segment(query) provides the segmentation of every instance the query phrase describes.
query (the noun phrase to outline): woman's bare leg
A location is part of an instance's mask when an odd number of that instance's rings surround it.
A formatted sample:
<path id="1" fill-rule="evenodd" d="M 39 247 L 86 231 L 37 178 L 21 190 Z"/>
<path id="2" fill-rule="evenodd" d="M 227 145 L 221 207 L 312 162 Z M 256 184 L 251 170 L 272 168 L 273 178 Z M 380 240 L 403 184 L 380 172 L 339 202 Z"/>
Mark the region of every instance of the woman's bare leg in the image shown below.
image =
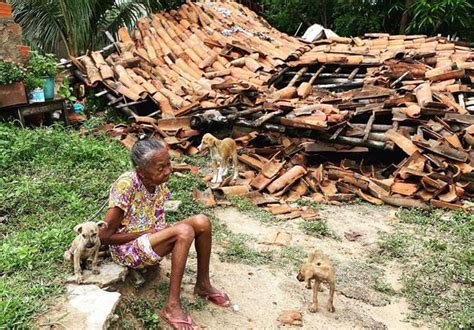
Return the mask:
<path id="1" fill-rule="evenodd" d="M 149 238 L 152 246 L 156 253 L 162 257 L 172 252 L 171 263 L 170 287 L 167 301 L 164 310 L 166 314 L 175 319 L 186 319 L 186 315 L 182 309 L 180 302 L 180 298 L 181 284 L 190 247 L 194 238 L 194 230 L 192 226 L 184 223 L 180 223 L 159 232 L 151 234 Z"/>
<path id="2" fill-rule="evenodd" d="M 212 245 L 212 228 L 211 223 L 208 217 L 202 214 L 200 214 L 178 222 L 187 224 L 193 227 L 195 235 L 195 246 L 197 254 L 198 263 L 197 276 L 194 292 L 197 294 L 202 296 L 219 292 L 219 291 L 211 285 L 209 273 L 210 258 Z M 227 299 L 225 295 L 215 299 L 221 299 L 224 305 Z"/>
<path id="3" fill-rule="evenodd" d="M 171 316 L 175 318 L 184 319 L 186 316 L 180 305 L 180 289 L 190 245 L 194 238 L 198 262 L 198 266 L 195 293 L 202 295 L 218 292 L 210 283 L 209 271 L 210 257 L 212 245 L 212 227 L 209 218 L 201 214 L 186 219 L 175 224 L 171 227 L 150 235 L 150 242 L 155 252 L 162 257 L 172 253 L 172 259 L 170 281 L 170 290 L 168 300 L 165 307 L 165 311 Z"/>
<path id="4" fill-rule="evenodd" d="M 188 224 L 193 227 L 195 236 L 195 247 L 197 254 L 197 259 L 198 263 L 197 268 L 196 293 L 204 294 L 207 293 L 212 293 L 217 291 L 211 285 L 209 275 L 210 258 L 212 245 L 212 228 L 210 220 L 207 216 L 201 214 L 184 220 L 180 223 Z"/>

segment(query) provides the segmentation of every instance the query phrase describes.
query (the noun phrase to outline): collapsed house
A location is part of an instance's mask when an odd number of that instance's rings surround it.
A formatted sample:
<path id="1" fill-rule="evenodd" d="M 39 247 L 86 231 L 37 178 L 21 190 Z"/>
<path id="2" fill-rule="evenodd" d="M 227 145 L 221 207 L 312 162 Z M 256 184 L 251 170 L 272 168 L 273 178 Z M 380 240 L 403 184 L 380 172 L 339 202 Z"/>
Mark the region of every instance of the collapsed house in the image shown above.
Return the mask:
<path id="1" fill-rule="evenodd" d="M 450 41 L 446 38 L 420 35 L 392 35 L 371 32 L 362 38 L 333 37 L 309 44 L 281 33 L 244 6 L 229 1 L 223 2 L 187 3 L 177 10 L 155 14 L 139 20 L 134 31 L 118 30 L 119 41 L 108 47 L 73 60 L 77 76 L 109 99 L 110 103 L 133 117 L 136 123 L 130 126 L 106 127 L 111 134 L 130 147 L 139 131 L 162 137 L 173 148 L 172 155 L 197 154 L 196 143 L 203 132 L 210 131 L 218 135 L 221 129 L 229 129 L 242 149 L 239 159 L 245 169 L 237 182 L 227 181 L 213 189 L 217 195 L 244 194 L 257 204 L 270 206 L 278 201 L 296 201 L 305 195 L 317 202 L 346 202 L 358 197 L 371 203 L 426 208 L 432 206 L 452 208 L 469 208 L 474 188 L 474 151 L 474 90 L 474 51 L 469 45 Z M 268 209 L 284 218 L 302 216 L 302 212 L 286 205 L 277 204 Z M 196 199 L 210 200 L 209 194 L 196 193 Z M 316 216 L 310 211 L 307 218 Z"/>

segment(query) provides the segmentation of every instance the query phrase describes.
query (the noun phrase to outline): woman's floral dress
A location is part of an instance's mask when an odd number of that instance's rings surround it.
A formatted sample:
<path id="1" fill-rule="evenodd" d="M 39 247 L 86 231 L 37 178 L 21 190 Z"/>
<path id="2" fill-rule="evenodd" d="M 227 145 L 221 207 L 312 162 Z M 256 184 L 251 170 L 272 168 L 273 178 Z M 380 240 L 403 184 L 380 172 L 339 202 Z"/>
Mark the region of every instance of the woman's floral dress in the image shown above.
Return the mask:
<path id="1" fill-rule="evenodd" d="M 156 191 L 152 194 L 144 186 L 137 175 L 135 170 L 123 174 L 115 181 L 110 190 L 109 197 L 109 208 L 118 207 L 123 210 L 124 216 L 120 227 L 118 233 L 133 233 L 145 231 L 154 228 L 157 230 L 163 229 L 166 224 L 164 210 L 164 202 L 170 198 L 170 192 L 165 183 L 156 187 Z M 161 259 L 152 248 L 148 236 L 150 234 L 145 234 L 134 240 L 125 244 L 119 245 L 111 245 L 110 250 L 113 260 L 119 264 L 133 268 L 143 268 L 147 266 L 156 265 Z"/>

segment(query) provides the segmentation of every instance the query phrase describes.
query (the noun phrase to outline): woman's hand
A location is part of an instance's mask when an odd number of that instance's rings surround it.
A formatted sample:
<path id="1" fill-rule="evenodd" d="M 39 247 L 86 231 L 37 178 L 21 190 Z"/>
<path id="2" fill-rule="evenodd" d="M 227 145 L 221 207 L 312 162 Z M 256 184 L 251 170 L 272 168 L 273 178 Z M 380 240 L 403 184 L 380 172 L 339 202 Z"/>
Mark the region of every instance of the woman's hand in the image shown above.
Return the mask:
<path id="1" fill-rule="evenodd" d="M 147 233 L 157 232 L 155 229 L 147 230 L 149 231 L 139 232 L 121 233 L 117 232 L 121 225 L 124 214 L 123 210 L 117 207 L 113 207 L 107 211 L 105 216 L 105 220 L 108 224 L 108 228 L 101 228 L 99 234 L 100 239 L 102 244 L 107 245 L 119 245 L 127 243 L 134 240 L 143 235 Z"/>
<path id="2" fill-rule="evenodd" d="M 142 232 L 144 234 L 150 234 L 155 233 L 159 230 L 156 230 L 155 228 L 151 228 L 147 230 Z"/>
<path id="3" fill-rule="evenodd" d="M 153 227 L 145 231 L 140 232 L 140 236 L 142 235 L 155 233 L 161 230 L 168 228 L 172 226 L 171 224 L 165 223 L 163 226 L 158 229 L 157 229 Z"/>

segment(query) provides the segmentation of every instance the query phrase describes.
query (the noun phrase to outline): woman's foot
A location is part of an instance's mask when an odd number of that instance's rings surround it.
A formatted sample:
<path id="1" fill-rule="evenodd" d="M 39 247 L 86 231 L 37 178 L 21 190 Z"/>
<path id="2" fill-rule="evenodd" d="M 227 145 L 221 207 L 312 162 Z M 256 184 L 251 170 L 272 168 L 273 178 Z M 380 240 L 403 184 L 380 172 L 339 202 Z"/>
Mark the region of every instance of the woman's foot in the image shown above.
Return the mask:
<path id="1" fill-rule="evenodd" d="M 217 290 L 209 284 L 210 285 L 207 285 L 199 286 L 197 284 L 194 290 L 194 293 L 202 298 L 206 299 L 211 302 L 219 306 L 224 307 L 229 307 L 230 305 L 230 300 L 228 296 L 225 292 Z"/>
<path id="2" fill-rule="evenodd" d="M 181 313 L 177 313 L 186 316 L 182 317 L 174 317 L 169 313 L 166 311 L 167 307 L 166 306 L 161 310 L 160 310 L 159 314 L 162 320 L 164 321 L 174 329 L 183 330 L 192 330 L 197 329 L 197 327 L 193 322 L 190 316 L 185 314 L 181 309 Z"/>
<path id="3" fill-rule="evenodd" d="M 170 325 L 175 329 L 194 329 L 195 327 L 189 315 L 186 314 L 179 303 L 167 303 L 160 312 L 160 316 Z"/>

